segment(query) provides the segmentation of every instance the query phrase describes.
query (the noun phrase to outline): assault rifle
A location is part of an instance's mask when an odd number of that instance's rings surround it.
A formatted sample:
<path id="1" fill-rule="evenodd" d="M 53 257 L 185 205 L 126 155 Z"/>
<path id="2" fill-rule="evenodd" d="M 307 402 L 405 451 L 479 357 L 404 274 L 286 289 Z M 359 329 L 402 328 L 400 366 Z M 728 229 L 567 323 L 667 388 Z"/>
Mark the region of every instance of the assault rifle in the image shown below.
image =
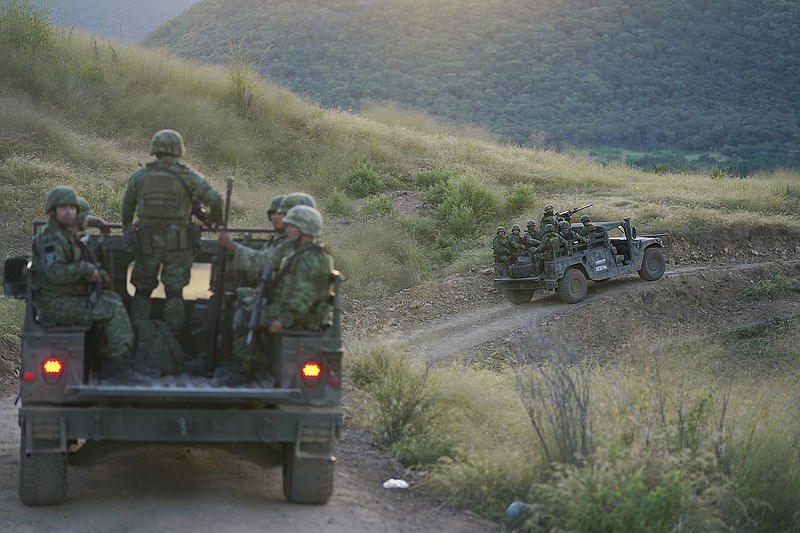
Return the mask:
<path id="1" fill-rule="evenodd" d="M 207 374 L 211 374 L 216 366 L 217 346 L 220 327 L 220 323 L 223 317 L 223 311 L 225 295 L 226 264 L 227 260 L 227 252 L 224 248 L 219 247 L 217 259 L 217 268 L 214 289 L 214 304 L 211 310 L 211 328 L 208 341 L 209 345 L 209 350 L 206 365 Z M 223 225 L 220 231 L 226 231 L 228 227 L 229 219 L 232 189 L 234 179 L 232 176 L 228 176 L 226 184 L 226 196 Z"/>
<path id="2" fill-rule="evenodd" d="M 90 242 L 90 235 L 87 233 L 77 240 L 81 253 L 82 259 L 93 264 L 97 270 L 100 277 L 98 281 L 92 283 L 92 288 L 87 300 L 87 307 L 93 308 L 98 302 L 103 295 L 105 284 L 110 282 L 109 274 L 102 268 L 95 250 Z"/>
<path id="3" fill-rule="evenodd" d="M 559 213 L 558 217 L 569 222 L 572 215 L 578 212 L 593 206 L 593 204 L 587 204 L 587 205 L 573 209 L 572 209 Z"/>
<path id="4" fill-rule="evenodd" d="M 249 320 L 248 327 L 248 332 L 246 340 L 246 344 L 249 346 L 253 344 L 255 330 L 258 324 L 259 317 L 261 310 L 262 301 L 266 291 L 266 286 L 272 271 L 271 265 L 267 264 L 262 267 L 262 269 L 258 285 L 255 293 L 253 307 Z"/>

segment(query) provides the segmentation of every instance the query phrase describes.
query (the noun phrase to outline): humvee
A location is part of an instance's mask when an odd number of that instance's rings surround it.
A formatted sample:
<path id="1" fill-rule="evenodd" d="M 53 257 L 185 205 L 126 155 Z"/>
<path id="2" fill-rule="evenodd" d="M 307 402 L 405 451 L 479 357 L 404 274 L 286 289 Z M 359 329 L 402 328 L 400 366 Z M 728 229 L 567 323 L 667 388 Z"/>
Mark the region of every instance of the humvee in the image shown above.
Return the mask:
<path id="1" fill-rule="evenodd" d="M 336 442 L 342 432 L 341 389 L 341 366 L 342 352 L 338 290 L 339 283 L 336 275 L 331 326 L 323 331 L 285 331 L 279 335 L 261 335 L 260 342 L 265 348 L 265 364 L 251 384 L 238 387 L 216 386 L 205 357 L 215 351 L 220 362 L 229 357 L 231 341 L 228 331 L 235 287 L 248 281 L 229 269 L 225 277 L 214 278 L 222 269 L 217 243 L 204 233 L 199 245 L 189 287 L 184 290 L 187 325 L 179 341 L 186 353 L 203 364 L 133 385 L 122 385 L 100 379 L 97 343 L 90 323 L 42 323 L 32 303 L 33 290 L 28 257 L 11 258 L 4 262 L 4 293 L 26 301 L 21 347 L 19 428 L 20 432 L 19 495 L 27 505 L 58 504 L 67 497 L 67 465 L 91 465 L 111 453 L 142 445 L 206 446 L 220 448 L 264 467 L 283 466 L 283 493 L 289 502 L 325 504 L 332 493 Z M 129 304 L 129 273 L 133 255 L 123 238 L 120 225 L 109 225 L 110 235 L 91 235 L 113 280 L 113 289 Z M 232 228 L 237 241 L 248 241 L 255 246 L 265 243 L 269 228 Z M 153 315 L 158 318 L 164 300 L 154 299 Z M 193 286 L 197 294 L 187 295 Z"/>
<path id="2" fill-rule="evenodd" d="M 630 217 L 620 221 L 594 223 L 585 243 L 574 241 L 567 247 L 561 244 L 555 246 L 552 261 L 544 261 L 542 272 L 538 272 L 530 257 L 523 257 L 507 268 L 507 275 L 494 278 L 494 284 L 513 304 L 523 304 L 529 302 L 537 289 L 557 293 L 561 300 L 567 303 L 577 303 L 585 300 L 589 280 L 600 282 L 619 276 L 636 272 L 646 281 L 656 281 L 664 275 L 666 263 L 662 249 L 671 244 L 671 237 L 667 234 L 637 236 L 635 227 L 631 225 Z M 573 224 L 573 228 L 582 228 L 582 224 Z"/>

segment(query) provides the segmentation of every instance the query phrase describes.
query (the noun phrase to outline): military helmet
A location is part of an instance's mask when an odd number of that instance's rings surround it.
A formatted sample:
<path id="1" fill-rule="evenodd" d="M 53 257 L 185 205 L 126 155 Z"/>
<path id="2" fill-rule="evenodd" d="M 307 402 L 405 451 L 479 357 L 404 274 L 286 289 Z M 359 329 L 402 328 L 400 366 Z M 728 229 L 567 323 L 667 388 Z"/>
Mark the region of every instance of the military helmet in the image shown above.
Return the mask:
<path id="1" fill-rule="evenodd" d="M 516 230 L 519 231 L 521 229 L 519 225 L 515 224 L 512 227 L 512 232 Z"/>
<path id="2" fill-rule="evenodd" d="M 499 226 L 501 227 L 497 227 L 496 232 L 496 233 L 500 233 L 501 232 L 505 233 L 506 231 L 505 227 Z"/>
<path id="3" fill-rule="evenodd" d="M 293 206 L 303 205 L 316 208 L 316 203 L 312 196 L 306 193 L 300 192 L 295 192 L 283 197 L 280 206 L 277 211 L 286 214 Z"/>
<path id="4" fill-rule="evenodd" d="M 572 226 L 571 225 L 568 221 L 564 220 L 560 222 L 559 225 L 561 229 L 568 229 Z"/>
<path id="5" fill-rule="evenodd" d="M 591 220 L 589 216 L 587 215 L 583 215 L 582 217 L 581 215 L 580 222 L 582 223 L 591 222 Z"/>
<path id="6" fill-rule="evenodd" d="M 551 204 L 546 204 L 544 210 L 545 213 L 553 213 L 554 211 L 554 206 Z"/>
<path id="7" fill-rule="evenodd" d="M 303 234 L 314 236 L 319 236 L 322 229 L 322 218 L 320 212 L 313 207 L 305 205 L 296 205 L 287 212 L 283 220 L 284 224 L 296 226 Z"/>
<path id="8" fill-rule="evenodd" d="M 78 197 L 78 212 L 76 217 L 75 222 L 78 226 L 82 226 L 85 221 L 90 213 L 90 206 L 87 200 L 82 197 Z"/>
<path id="9" fill-rule="evenodd" d="M 274 213 L 278 211 L 285 196 L 280 195 L 274 197 L 271 201 L 268 210 L 268 215 L 272 215 Z"/>
<path id="10" fill-rule="evenodd" d="M 184 144 L 183 139 L 180 133 L 174 130 L 168 129 L 162 129 L 155 133 L 150 143 L 149 149 L 149 153 L 153 155 L 163 154 L 181 157 L 184 151 Z"/>
<path id="11" fill-rule="evenodd" d="M 546 224 L 544 227 L 544 233 L 551 233 L 555 232 L 555 229 L 553 225 L 551 224 Z"/>
<path id="12" fill-rule="evenodd" d="M 45 212 L 48 213 L 54 208 L 61 205 L 73 205 L 78 206 L 79 204 L 77 195 L 75 191 L 72 187 L 60 185 L 53 188 L 48 192 L 45 205 Z"/>
<path id="13" fill-rule="evenodd" d="M 535 229 L 536 224 L 534 220 L 528 220 L 526 223 L 526 227 L 531 228 L 529 227 L 534 227 Z"/>

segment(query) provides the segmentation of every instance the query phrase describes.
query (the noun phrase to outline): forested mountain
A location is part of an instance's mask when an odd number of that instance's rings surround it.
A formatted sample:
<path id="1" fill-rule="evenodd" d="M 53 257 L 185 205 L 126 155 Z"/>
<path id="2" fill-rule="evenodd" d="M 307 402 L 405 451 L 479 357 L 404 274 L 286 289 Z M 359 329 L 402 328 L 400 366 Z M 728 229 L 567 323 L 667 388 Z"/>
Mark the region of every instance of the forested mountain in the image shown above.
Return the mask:
<path id="1" fill-rule="evenodd" d="M 623 147 L 645 153 L 671 149 L 726 158 L 726 164 L 745 169 L 763 166 L 800 165 L 800 2 L 780 0 L 240 0 L 204 0 L 145 39 L 151 45 L 163 44 L 179 54 L 203 60 L 224 61 L 230 42 L 240 43 L 264 74 L 327 107 L 357 109 L 366 101 L 391 101 L 404 108 L 415 108 L 452 121 L 478 124 L 517 143 L 543 142 L 551 145 Z"/>
<path id="2" fill-rule="evenodd" d="M 159 0 L 32 0 L 32 5 L 47 5 L 51 23 L 76 28 L 96 35 L 128 41 L 138 41 L 163 24 L 168 22 L 198 0 L 171 0 L 167 2 Z"/>

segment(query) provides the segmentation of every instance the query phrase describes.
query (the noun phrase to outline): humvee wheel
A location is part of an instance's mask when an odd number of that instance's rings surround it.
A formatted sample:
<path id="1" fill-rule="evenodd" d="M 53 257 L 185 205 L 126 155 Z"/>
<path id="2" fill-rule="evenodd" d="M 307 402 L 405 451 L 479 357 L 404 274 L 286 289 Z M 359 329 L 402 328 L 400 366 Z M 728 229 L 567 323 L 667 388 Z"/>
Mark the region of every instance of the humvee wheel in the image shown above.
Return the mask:
<path id="1" fill-rule="evenodd" d="M 560 299 L 566 303 L 578 303 L 585 299 L 587 292 L 588 283 L 585 277 L 581 271 L 575 268 L 570 268 L 565 272 L 563 277 L 558 283 L 558 291 Z"/>
<path id="2" fill-rule="evenodd" d="M 655 247 L 651 247 L 645 250 L 641 267 L 638 271 L 639 276 L 646 281 L 654 281 L 660 279 L 663 275 L 665 271 L 666 265 L 665 259 L 663 253 L 660 248 Z"/>
<path id="3" fill-rule="evenodd" d="M 506 290 L 505 294 L 509 301 L 515 304 L 519 305 L 524 304 L 530 301 L 534 294 L 534 290 Z"/>
<path id="4" fill-rule="evenodd" d="M 312 457 L 298 457 L 294 445 L 287 445 L 283 468 L 283 489 L 286 499 L 293 503 L 316 504 L 325 504 L 330 498 L 333 488 L 335 459 L 332 458 L 334 447 L 332 443 L 310 443 L 302 446 L 303 452 L 321 456 L 326 455 L 327 459 Z"/>
<path id="5" fill-rule="evenodd" d="M 25 452 L 25 429 L 21 431 L 20 450 L 20 460 L 18 493 L 24 504 L 33 506 L 58 504 L 66 500 L 67 488 L 67 454 L 55 453 L 35 453 L 29 456 Z M 35 440 L 33 448 L 40 450 L 56 450 L 59 445 L 59 441 L 41 440 Z"/>

